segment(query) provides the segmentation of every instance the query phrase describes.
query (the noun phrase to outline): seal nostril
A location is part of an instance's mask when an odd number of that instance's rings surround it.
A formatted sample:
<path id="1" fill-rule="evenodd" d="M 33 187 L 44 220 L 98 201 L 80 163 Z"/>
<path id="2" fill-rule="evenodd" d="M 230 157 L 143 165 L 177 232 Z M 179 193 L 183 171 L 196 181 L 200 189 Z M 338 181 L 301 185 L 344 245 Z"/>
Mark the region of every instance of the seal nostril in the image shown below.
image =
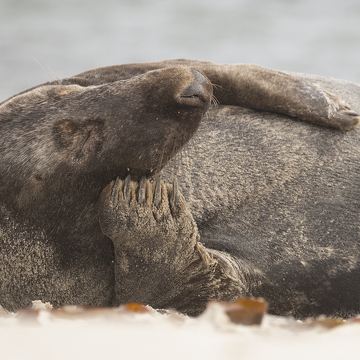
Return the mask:
<path id="1" fill-rule="evenodd" d="M 202 99 L 202 101 L 206 94 L 206 93 L 202 86 L 198 83 L 193 83 L 185 89 L 181 95 L 181 97 L 193 98 L 196 97 Z"/>
<path id="2" fill-rule="evenodd" d="M 209 84 L 209 80 L 204 76 L 202 74 L 195 70 L 191 69 L 192 75 L 193 73 L 194 81 L 181 93 L 180 97 L 183 98 L 197 98 L 204 102 L 207 102 L 209 98 L 209 92 L 206 88 L 206 84 L 207 86 Z"/>

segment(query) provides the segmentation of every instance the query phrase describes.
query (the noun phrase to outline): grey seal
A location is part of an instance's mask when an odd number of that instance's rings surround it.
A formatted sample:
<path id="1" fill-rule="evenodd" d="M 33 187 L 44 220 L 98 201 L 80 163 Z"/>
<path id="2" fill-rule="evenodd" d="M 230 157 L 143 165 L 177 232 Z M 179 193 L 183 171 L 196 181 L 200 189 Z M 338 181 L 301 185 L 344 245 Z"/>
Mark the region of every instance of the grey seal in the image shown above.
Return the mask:
<path id="1" fill-rule="evenodd" d="M 217 65 L 203 62 L 178 60 L 155 63 L 121 65 L 97 69 L 69 78 L 40 85 L 16 95 L 0 104 L 0 125 L 3 136 L 0 142 L 1 235 L 0 244 L 0 304 L 11 311 L 29 305 L 34 300 L 50 301 L 55 307 L 70 304 L 109 306 L 135 301 L 163 308 L 173 308 L 191 315 L 200 314 L 210 300 L 230 301 L 244 295 L 261 296 L 270 301 L 270 312 L 301 317 L 320 314 L 350 316 L 358 312 L 358 243 L 356 182 L 357 132 L 337 131 L 354 129 L 358 123 L 358 91 L 357 85 L 332 81 L 330 91 L 296 75 L 271 70 L 252 65 Z M 180 189 L 161 182 L 157 175 L 182 148 L 193 137 L 195 145 L 191 151 L 192 166 L 187 170 L 192 181 L 179 183 Z M 222 105 L 208 109 L 212 97 Z M 329 126 L 338 130 L 327 129 L 317 125 Z"/>

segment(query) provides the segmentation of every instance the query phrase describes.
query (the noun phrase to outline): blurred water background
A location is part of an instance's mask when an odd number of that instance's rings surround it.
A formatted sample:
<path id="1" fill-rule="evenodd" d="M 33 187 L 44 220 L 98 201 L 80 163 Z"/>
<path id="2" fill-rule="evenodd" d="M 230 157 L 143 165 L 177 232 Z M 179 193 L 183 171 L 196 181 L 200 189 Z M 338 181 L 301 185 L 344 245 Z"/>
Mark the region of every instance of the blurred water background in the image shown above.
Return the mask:
<path id="1" fill-rule="evenodd" d="M 63 78 L 96 67 L 131 62 L 141 62 L 177 58 L 193 58 L 222 63 L 254 63 L 276 69 L 320 74 L 360 82 L 360 0 L 168 0 L 0 0 L 0 101 L 24 89 L 49 80 L 49 76 L 37 62 L 41 63 L 53 77 Z"/>

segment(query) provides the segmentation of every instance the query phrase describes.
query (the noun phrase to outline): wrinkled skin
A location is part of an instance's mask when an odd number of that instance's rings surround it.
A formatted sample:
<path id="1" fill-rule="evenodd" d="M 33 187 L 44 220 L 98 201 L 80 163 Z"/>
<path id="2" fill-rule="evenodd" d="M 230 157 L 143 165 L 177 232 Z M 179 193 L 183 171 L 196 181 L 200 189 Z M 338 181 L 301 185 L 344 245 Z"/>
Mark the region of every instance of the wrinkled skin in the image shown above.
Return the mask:
<path id="1" fill-rule="evenodd" d="M 0 304 L 11 310 L 26 306 L 36 299 L 52 302 L 56 306 L 71 304 L 110 306 L 131 301 L 143 302 L 156 307 L 175 308 L 191 315 L 201 314 L 209 300 L 233 300 L 242 295 L 261 296 L 269 300 L 271 312 L 301 317 L 320 314 L 350 316 L 359 311 L 358 225 L 357 132 L 337 131 L 354 129 L 358 125 L 359 93 L 358 85 L 327 82 L 323 87 L 327 92 L 295 76 L 250 65 L 214 65 L 202 62 L 171 61 L 159 63 L 125 65 L 93 70 L 61 81 L 45 84 L 17 95 L 0 105 L 0 132 L 7 135 L 0 141 L 1 241 Z M 198 129 L 191 152 L 192 166 L 184 165 L 188 180 L 180 182 L 180 192 L 169 185 L 148 182 L 188 141 Z M 212 92 L 221 104 L 236 105 L 213 107 L 204 118 Z M 293 119 L 285 115 L 337 129 L 333 130 Z M 285 114 L 281 115 L 249 110 L 239 106 Z M 215 85 L 213 90 L 207 79 L 190 67 L 204 73 Z M 336 98 L 349 102 L 350 107 Z"/>

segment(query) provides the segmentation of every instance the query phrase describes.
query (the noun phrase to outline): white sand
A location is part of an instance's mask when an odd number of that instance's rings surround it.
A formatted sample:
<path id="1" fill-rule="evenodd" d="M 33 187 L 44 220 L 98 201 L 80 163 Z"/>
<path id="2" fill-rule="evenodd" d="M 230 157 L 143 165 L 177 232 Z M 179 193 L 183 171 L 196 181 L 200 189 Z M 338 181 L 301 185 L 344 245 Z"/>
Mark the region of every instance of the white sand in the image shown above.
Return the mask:
<path id="1" fill-rule="evenodd" d="M 97 359 L 165 359 L 169 360 L 186 359 L 294 359 L 330 359 L 359 358 L 360 323 L 345 324 L 329 330 L 322 326 L 313 326 L 291 319 L 266 315 L 261 326 L 244 326 L 231 323 L 218 304 L 215 304 L 196 320 L 174 314 L 162 315 L 158 313 L 140 314 L 117 312 L 109 312 L 85 316 L 81 315 L 62 317 L 57 316 L 46 310 L 42 310 L 37 314 L 12 314 L 0 317 L 0 359 L 9 360 L 13 359 L 20 360 L 84 359 L 88 360 Z"/>

